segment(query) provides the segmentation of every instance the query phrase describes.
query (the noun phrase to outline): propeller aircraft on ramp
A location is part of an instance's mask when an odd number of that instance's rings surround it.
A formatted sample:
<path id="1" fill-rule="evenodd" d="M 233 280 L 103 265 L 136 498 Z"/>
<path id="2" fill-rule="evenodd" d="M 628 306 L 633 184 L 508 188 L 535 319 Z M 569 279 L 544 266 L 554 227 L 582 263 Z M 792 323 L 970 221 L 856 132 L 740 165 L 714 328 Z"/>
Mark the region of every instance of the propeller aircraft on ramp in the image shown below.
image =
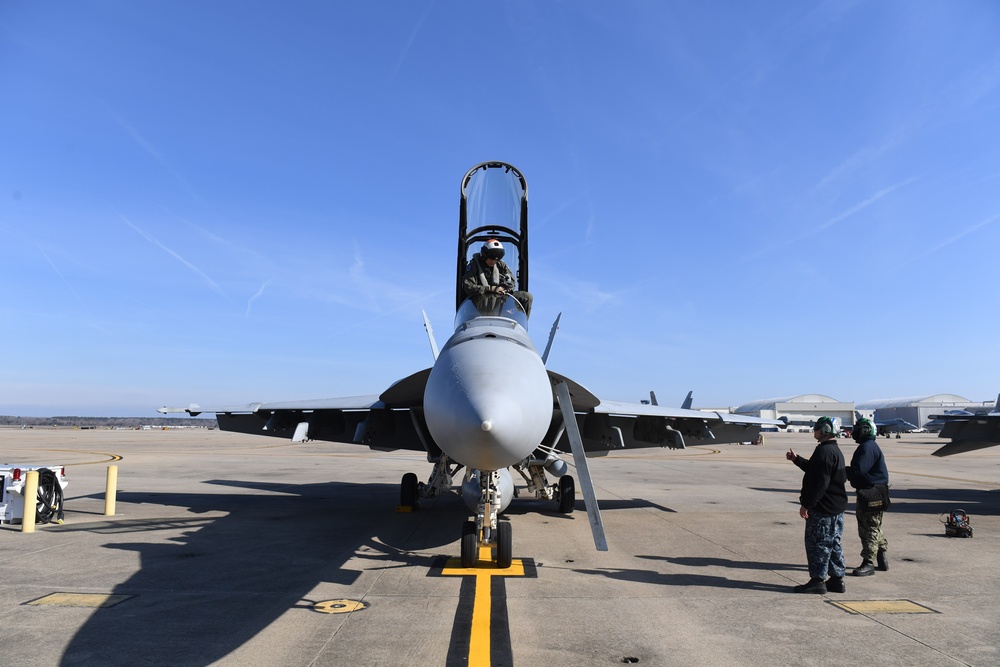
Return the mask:
<path id="1" fill-rule="evenodd" d="M 574 511 L 576 482 L 562 456 L 572 454 L 597 549 L 608 549 L 586 457 L 603 456 L 615 450 L 646 447 L 684 448 L 693 445 L 753 441 L 763 425 L 783 425 L 776 421 L 731 414 L 682 408 L 601 400 L 577 382 L 545 367 L 560 318 L 552 325 L 544 351 L 540 354 L 527 333 L 532 298 L 528 289 L 528 215 L 526 178 L 511 164 L 487 161 L 471 168 L 461 180 L 456 286 L 455 331 L 439 350 L 426 314 L 424 320 L 434 359 L 433 366 L 403 378 L 378 395 L 212 407 L 160 408 L 159 412 L 215 413 L 221 430 L 289 438 L 295 442 L 315 440 L 351 443 L 382 451 L 402 449 L 424 452 L 432 468 L 426 483 L 410 472 L 401 479 L 401 507 L 416 508 L 421 497 L 433 497 L 452 490 L 456 475 L 464 468 L 460 492 L 471 514 L 461 530 L 461 561 L 464 568 L 476 565 L 481 547 L 490 547 L 499 568 L 508 568 L 512 560 L 512 527 L 501 515 L 514 497 L 514 472 L 520 477 L 533 497 L 553 501 L 564 515 Z M 468 295 L 463 284 L 471 266 L 481 273 L 479 246 L 506 257 L 514 284 L 496 285 Z"/>

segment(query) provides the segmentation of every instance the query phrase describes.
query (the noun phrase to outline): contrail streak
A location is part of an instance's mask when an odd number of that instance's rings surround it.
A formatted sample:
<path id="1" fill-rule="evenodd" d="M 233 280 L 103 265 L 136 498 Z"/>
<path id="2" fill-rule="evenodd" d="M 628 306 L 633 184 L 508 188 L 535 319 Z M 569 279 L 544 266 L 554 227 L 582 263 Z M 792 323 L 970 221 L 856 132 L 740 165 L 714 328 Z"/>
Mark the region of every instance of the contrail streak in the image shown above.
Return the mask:
<path id="1" fill-rule="evenodd" d="M 228 299 L 228 296 L 220 286 L 206 274 L 196 266 L 182 257 L 155 238 L 132 223 L 123 215 L 119 214 L 122 220 L 131 228 L 147 240 L 163 250 L 200 276 L 212 287 L 212 289 L 222 296 Z"/>

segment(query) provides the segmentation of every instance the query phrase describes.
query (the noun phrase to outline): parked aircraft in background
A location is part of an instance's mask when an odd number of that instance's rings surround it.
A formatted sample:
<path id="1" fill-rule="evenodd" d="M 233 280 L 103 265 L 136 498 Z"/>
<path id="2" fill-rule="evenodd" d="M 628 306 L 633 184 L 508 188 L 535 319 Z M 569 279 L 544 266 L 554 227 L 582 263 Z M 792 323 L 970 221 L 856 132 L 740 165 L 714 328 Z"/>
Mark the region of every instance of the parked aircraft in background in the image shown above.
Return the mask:
<path id="1" fill-rule="evenodd" d="M 988 414 L 996 408 L 986 408 L 980 409 L 978 408 L 973 410 L 959 409 L 946 410 L 942 414 L 936 415 L 932 415 L 930 420 L 923 425 L 927 432 L 936 433 L 940 432 L 943 427 L 947 422 L 946 420 L 953 419 L 957 416 L 964 417 L 971 417 L 982 416 Z"/>
<path id="2" fill-rule="evenodd" d="M 891 420 L 874 422 L 879 436 L 886 436 L 894 432 L 899 439 L 901 433 L 921 433 L 927 430 L 916 425 L 899 418 L 896 418 Z"/>
<path id="3" fill-rule="evenodd" d="M 755 441 L 762 425 L 779 425 L 776 421 L 724 413 L 674 408 L 651 404 L 604 401 L 573 380 L 546 367 L 560 318 L 552 326 L 544 352 L 540 354 L 528 336 L 528 309 L 516 295 L 528 293 L 528 228 L 526 180 L 514 166 L 500 162 L 485 162 L 470 169 L 461 181 L 456 286 L 455 332 L 439 350 L 426 314 L 424 320 L 434 360 L 433 366 L 407 376 L 377 395 L 215 407 L 161 408 L 160 412 L 215 413 L 222 430 L 290 438 L 294 441 L 321 440 L 359 444 L 378 450 L 410 449 L 425 452 L 433 470 L 424 484 L 412 472 L 402 477 L 401 506 L 416 508 L 420 497 L 436 496 L 453 488 L 453 477 L 464 467 L 460 492 L 472 514 L 461 531 L 461 561 L 466 568 L 476 564 L 481 546 L 490 546 L 499 567 L 509 567 L 512 557 L 511 522 L 499 517 L 514 497 L 514 473 L 520 476 L 533 496 L 554 501 L 562 514 L 575 510 L 575 481 L 562 457 L 571 452 L 598 550 L 608 549 L 586 459 L 622 449 L 645 447 L 684 448 L 691 445 Z M 462 284 L 472 254 L 493 239 L 503 244 L 505 261 L 515 274 L 515 288 L 468 299 Z"/>
<path id="4" fill-rule="evenodd" d="M 940 438 L 950 438 L 951 442 L 943 446 L 934 452 L 935 456 L 947 456 L 994 446 L 1000 444 L 1000 394 L 992 412 L 980 415 L 972 414 L 954 414 L 954 410 L 940 415 L 931 415 L 931 420 L 941 420 L 943 425 L 939 434 Z"/>

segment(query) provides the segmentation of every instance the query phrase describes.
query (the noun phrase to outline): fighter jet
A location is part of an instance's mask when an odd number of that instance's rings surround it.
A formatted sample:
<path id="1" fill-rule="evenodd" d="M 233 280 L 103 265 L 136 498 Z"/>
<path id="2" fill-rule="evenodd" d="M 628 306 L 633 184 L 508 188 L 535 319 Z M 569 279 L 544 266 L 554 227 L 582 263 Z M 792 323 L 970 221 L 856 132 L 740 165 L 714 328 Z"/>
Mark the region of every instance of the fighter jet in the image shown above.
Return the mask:
<path id="1" fill-rule="evenodd" d="M 895 432 L 897 438 L 899 438 L 901 433 L 911 433 L 922 432 L 925 430 L 918 426 L 900 418 L 896 418 L 886 421 L 874 421 L 879 436 L 885 436 Z"/>
<path id="2" fill-rule="evenodd" d="M 459 491 L 471 514 L 461 530 L 461 564 L 474 567 L 486 546 L 501 569 L 512 562 L 512 524 L 501 515 L 514 497 L 516 474 L 535 498 L 553 501 L 559 512 L 567 514 L 574 511 L 576 482 L 563 458 L 571 453 L 598 551 L 608 548 L 586 459 L 618 450 L 643 447 L 685 448 L 692 445 L 755 441 L 762 425 L 782 425 L 776 421 L 723 413 L 663 406 L 602 400 L 573 380 L 546 367 L 561 314 L 552 325 L 544 351 L 540 353 L 527 333 L 531 298 L 528 281 L 528 189 L 526 179 L 512 164 L 486 161 L 471 168 L 461 180 L 456 279 L 456 312 L 454 332 L 439 349 L 426 313 L 424 322 L 435 363 L 402 379 L 379 394 L 288 402 L 265 402 L 216 407 L 160 408 L 159 412 L 214 413 L 222 430 L 289 438 L 295 442 L 317 440 L 359 444 L 375 450 L 414 450 L 424 452 L 432 469 L 425 483 L 409 472 L 400 483 L 400 507 L 417 509 L 420 499 L 449 492 L 463 469 Z M 510 282 L 492 281 L 497 289 L 469 290 L 468 276 L 477 285 L 487 252 L 506 258 Z"/>
<path id="3" fill-rule="evenodd" d="M 936 415 L 931 419 L 923 424 L 923 428 L 930 433 L 939 433 L 945 424 L 947 419 L 957 415 L 965 417 L 971 417 L 976 415 L 976 413 L 963 409 L 953 409 L 944 411 L 942 415 Z"/>
<path id="4" fill-rule="evenodd" d="M 957 414 L 949 413 L 930 416 L 931 420 L 940 420 L 944 423 L 938 436 L 944 438 L 950 438 L 951 442 L 936 450 L 933 455 L 942 457 L 989 447 L 1000 445 L 1000 396 L 999 394 L 993 410 L 987 414 Z"/>

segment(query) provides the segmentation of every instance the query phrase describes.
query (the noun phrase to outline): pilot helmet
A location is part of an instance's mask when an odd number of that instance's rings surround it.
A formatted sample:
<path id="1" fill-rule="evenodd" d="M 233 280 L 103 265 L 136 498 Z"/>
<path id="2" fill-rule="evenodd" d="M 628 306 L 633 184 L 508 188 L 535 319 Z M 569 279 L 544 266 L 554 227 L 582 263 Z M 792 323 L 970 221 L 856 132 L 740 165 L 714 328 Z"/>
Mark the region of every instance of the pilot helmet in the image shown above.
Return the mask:
<path id="1" fill-rule="evenodd" d="M 852 430 L 852 439 L 859 443 L 863 442 L 876 436 L 876 429 L 872 421 L 866 418 L 861 418 L 856 421 Z"/>
<path id="2" fill-rule="evenodd" d="M 816 421 L 813 427 L 813 431 L 819 431 L 825 435 L 835 434 L 837 429 L 834 420 L 827 416 L 821 416 Z"/>
<path id="3" fill-rule="evenodd" d="M 483 244 L 480 254 L 485 258 L 499 260 L 503 258 L 505 252 L 502 244 L 497 239 L 489 239 Z"/>

